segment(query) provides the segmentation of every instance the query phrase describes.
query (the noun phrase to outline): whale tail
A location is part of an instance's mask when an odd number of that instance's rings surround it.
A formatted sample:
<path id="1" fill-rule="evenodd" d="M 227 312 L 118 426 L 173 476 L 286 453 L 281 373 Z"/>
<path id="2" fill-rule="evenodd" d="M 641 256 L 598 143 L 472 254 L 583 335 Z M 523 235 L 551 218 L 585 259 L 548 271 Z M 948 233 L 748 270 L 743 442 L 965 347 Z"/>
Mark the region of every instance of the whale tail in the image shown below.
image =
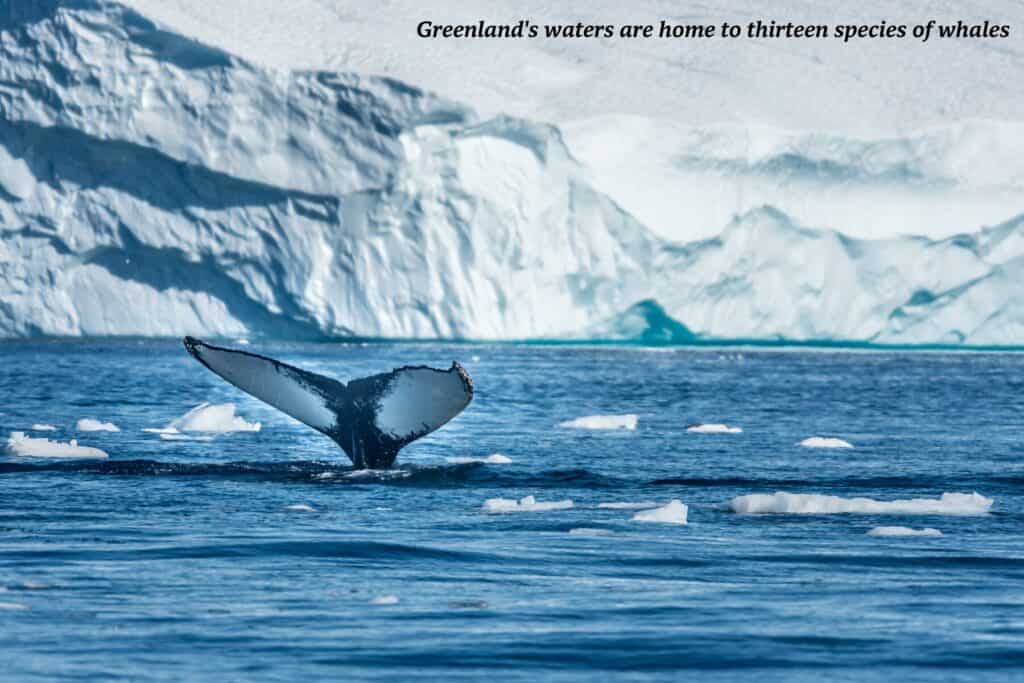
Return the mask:
<path id="1" fill-rule="evenodd" d="M 183 343 L 188 352 L 206 367 L 230 383 L 333 439 L 344 451 L 357 468 L 389 468 L 402 447 L 442 426 L 459 414 L 473 399 L 473 381 L 463 367 L 456 362 L 446 371 L 423 366 L 403 367 L 389 372 L 353 380 L 347 383 L 304 370 L 258 354 L 215 346 L 186 336 Z"/>

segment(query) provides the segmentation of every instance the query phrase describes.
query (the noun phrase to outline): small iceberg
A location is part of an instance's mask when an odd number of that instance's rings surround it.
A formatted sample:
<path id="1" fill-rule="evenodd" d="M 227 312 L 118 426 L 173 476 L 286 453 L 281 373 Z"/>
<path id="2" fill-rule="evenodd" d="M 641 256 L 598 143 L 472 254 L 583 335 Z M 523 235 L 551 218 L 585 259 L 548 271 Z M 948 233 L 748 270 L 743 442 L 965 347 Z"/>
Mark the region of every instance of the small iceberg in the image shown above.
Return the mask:
<path id="1" fill-rule="evenodd" d="M 541 502 L 536 500 L 534 496 L 529 495 L 517 501 L 513 499 L 495 498 L 485 500 L 481 509 L 488 514 L 502 514 L 524 512 L 537 512 L 568 509 L 574 507 L 573 500 L 568 500 Z"/>
<path id="2" fill-rule="evenodd" d="M 284 507 L 284 510 L 289 511 L 314 513 L 318 511 L 311 506 L 307 504 L 292 504 Z"/>
<path id="3" fill-rule="evenodd" d="M 258 422 L 248 422 L 242 417 L 236 414 L 236 405 L 232 403 L 218 404 L 202 403 L 162 428 L 147 428 L 142 431 L 159 434 L 164 438 L 172 437 L 183 432 L 224 433 L 245 432 L 259 432 L 262 425 Z"/>
<path id="4" fill-rule="evenodd" d="M 598 508 L 607 509 L 623 509 L 627 510 L 646 509 L 658 507 L 658 503 L 654 502 L 643 501 L 641 502 L 601 502 L 598 504 Z"/>
<path id="5" fill-rule="evenodd" d="M 939 499 L 919 499 L 880 501 L 868 498 L 844 498 L 830 495 L 777 492 L 773 494 L 753 494 L 741 496 L 731 499 L 730 506 L 734 512 L 742 514 L 900 514 L 914 515 L 921 514 L 962 516 L 987 514 L 994 501 L 977 493 L 943 493 Z"/>
<path id="6" fill-rule="evenodd" d="M 97 448 L 82 446 L 78 445 L 77 440 L 73 439 L 66 443 L 50 440 L 46 438 L 35 438 L 27 436 L 24 432 L 12 432 L 8 440 L 7 447 L 14 455 L 25 457 L 48 458 L 86 458 L 101 459 L 109 457 L 107 453 Z"/>
<path id="7" fill-rule="evenodd" d="M 697 423 L 686 426 L 686 431 L 693 433 L 727 433 L 729 434 L 742 433 L 742 428 L 719 423 Z"/>
<path id="8" fill-rule="evenodd" d="M 940 537 L 944 534 L 938 529 L 928 527 L 919 529 L 902 526 L 876 526 L 868 531 L 866 535 L 880 537 Z"/>
<path id="9" fill-rule="evenodd" d="M 799 447 L 810 448 L 843 449 L 849 449 L 854 448 L 853 444 L 840 438 L 830 437 L 823 437 L 815 436 L 804 439 L 797 444 Z"/>
<path id="10" fill-rule="evenodd" d="M 99 431 L 110 432 L 118 432 L 121 430 L 114 423 L 102 421 L 90 418 L 84 418 L 78 420 L 76 424 L 76 430 L 86 432 L 95 432 Z"/>
<path id="11" fill-rule="evenodd" d="M 447 457 L 446 462 L 453 464 L 483 463 L 488 464 L 508 464 L 512 462 L 512 459 L 505 455 L 499 453 L 495 453 L 482 458 L 468 457 Z"/>
<path id="12" fill-rule="evenodd" d="M 54 426 L 49 424 L 33 424 L 30 429 L 33 431 L 55 431 L 58 429 Z"/>
<path id="13" fill-rule="evenodd" d="M 688 506 L 684 504 L 679 500 L 672 500 L 666 505 L 652 509 L 638 512 L 632 517 L 633 521 L 677 524 L 684 525 L 688 523 Z"/>
<path id="14" fill-rule="evenodd" d="M 636 429 L 638 422 L 638 416 L 635 414 L 625 414 L 623 415 L 596 415 L 579 417 L 572 420 L 559 423 L 560 427 L 567 428 L 597 430 L 615 430 L 622 429 L 631 431 Z"/>

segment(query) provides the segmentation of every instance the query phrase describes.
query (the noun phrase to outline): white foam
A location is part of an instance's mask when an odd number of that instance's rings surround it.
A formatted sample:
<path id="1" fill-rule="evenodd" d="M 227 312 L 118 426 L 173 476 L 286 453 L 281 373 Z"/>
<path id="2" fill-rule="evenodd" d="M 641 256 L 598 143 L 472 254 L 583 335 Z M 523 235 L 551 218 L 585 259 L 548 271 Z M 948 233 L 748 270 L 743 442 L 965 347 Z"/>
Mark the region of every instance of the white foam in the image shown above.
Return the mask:
<path id="1" fill-rule="evenodd" d="M 632 519 L 635 521 L 665 523 L 678 524 L 683 525 L 687 524 L 688 506 L 677 500 L 672 500 L 667 505 L 649 510 L 645 510 L 635 513 Z"/>
<path id="2" fill-rule="evenodd" d="M 798 443 L 798 446 L 806 448 L 840 448 L 847 449 L 854 448 L 853 444 L 840 438 L 830 437 L 825 437 L 813 436 L 805 439 Z"/>
<path id="3" fill-rule="evenodd" d="M 568 428 L 598 430 L 614 430 L 618 429 L 635 430 L 638 423 L 638 416 L 635 414 L 625 414 L 621 415 L 596 415 L 579 417 L 569 421 L 561 422 L 560 427 Z"/>
<path id="4" fill-rule="evenodd" d="M 26 605 L 21 603 L 5 602 L 0 602 L 0 610 L 8 610 L 12 611 L 17 610 L 27 610 L 30 608 Z"/>
<path id="5" fill-rule="evenodd" d="M 195 435 L 183 434 L 172 432 L 168 433 L 163 431 L 160 435 L 160 439 L 171 441 L 212 441 L 214 437 L 210 435 Z"/>
<path id="6" fill-rule="evenodd" d="M 400 601 L 398 597 L 393 595 L 384 595 L 375 597 L 370 601 L 370 604 L 377 605 L 391 605 L 398 604 Z"/>
<path id="7" fill-rule="evenodd" d="M 104 422 L 90 418 L 82 418 L 77 421 L 76 428 L 78 431 L 91 432 L 99 431 L 114 432 L 119 432 L 120 430 L 114 423 L 108 422 Z"/>
<path id="8" fill-rule="evenodd" d="M 44 438 L 33 438 L 28 436 L 23 432 L 12 432 L 7 443 L 8 448 L 13 454 L 24 457 L 51 458 L 92 458 L 99 459 L 108 457 L 107 453 L 97 448 L 82 446 L 78 445 L 77 440 L 73 439 L 67 443 L 54 441 Z"/>
<path id="9" fill-rule="evenodd" d="M 541 502 L 536 500 L 534 496 L 530 495 L 522 498 L 517 501 L 513 499 L 495 498 L 486 500 L 482 507 L 483 511 L 488 514 L 501 514 L 523 512 L 537 512 L 567 509 L 574 507 L 573 500 L 568 500 Z"/>
<path id="10" fill-rule="evenodd" d="M 613 531 L 608 529 L 598 528 L 580 527 L 570 529 L 568 533 L 571 535 L 590 536 L 608 536 L 615 535 Z"/>
<path id="11" fill-rule="evenodd" d="M 57 428 L 55 426 L 47 424 L 33 424 L 30 430 L 37 431 L 56 431 Z"/>
<path id="12" fill-rule="evenodd" d="M 454 464 L 481 463 L 494 464 L 507 464 L 512 462 L 511 458 L 499 453 L 495 453 L 482 458 L 466 457 L 447 457 L 446 462 Z"/>
<path id="13" fill-rule="evenodd" d="M 305 512 L 315 513 L 317 510 L 311 506 L 306 504 L 292 504 L 284 507 L 284 509 L 288 511 Z"/>
<path id="14" fill-rule="evenodd" d="M 784 492 L 773 494 L 752 494 L 733 498 L 729 505 L 734 512 L 745 514 L 833 514 L 850 513 L 873 514 L 979 515 L 988 513 L 994 501 L 977 493 L 943 493 L 939 499 L 920 499 L 881 501 L 863 497 L 851 498 L 817 494 L 795 494 Z"/>
<path id="15" fill-rule="evenodd" d="M 396 469 L 389 470 L 373 469 L 361 469 L 348 472 L 343 476 L 347 479 L 376 479 L 380 480 L 397 479 L 403 479 L 411 476 L 412 472 L 408 470 Z"/>
<path id="16" fill-rule="evenodd" d="M 908 537 L 912 536 L 939 537 L 943 535 L 941 531 L 937 529 L 929 527 L 918 529 L 902 526 L 876 526 L 868 531 L 866 535 L 881 537 Z"/>
<path id="17" fill-rule="evenodd" d="M 598 504 L 598 508 L 611 509 L 646 509 L 658 507 L 658 503 L 654 502 L 644 501 L 642 502 L 602 502 Z"/>
<path id="18" fill-rule="evenodd" d="M 701 423 L 688 426 L 686 429 L 687 432 L 700 433 L 741 433 L 742 429 L 739 427 L 726 425 L 719 423 Z"/>
<path id="19" fill-rule="evenodd" d="M 220 433 L 243 432 L 258 432 L 261 428 L 261 424 L 257 422 L 249 422 L 240 416 L 236 415 L 236 405 L 232 403 L 216 404 L 202 403 L 167 425 L 167 429 L 172 429 L 182 432 L 199 432 Z"/>

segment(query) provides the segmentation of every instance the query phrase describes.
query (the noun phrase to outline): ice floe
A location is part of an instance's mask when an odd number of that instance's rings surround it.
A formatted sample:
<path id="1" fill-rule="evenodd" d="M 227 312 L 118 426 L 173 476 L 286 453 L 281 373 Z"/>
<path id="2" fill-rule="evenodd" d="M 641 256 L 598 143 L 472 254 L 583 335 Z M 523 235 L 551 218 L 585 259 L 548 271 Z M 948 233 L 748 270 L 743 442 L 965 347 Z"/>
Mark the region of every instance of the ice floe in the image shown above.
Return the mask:
<path id="1" fill-rule="evenodd" d="M 621 415 L 596 415 L 579 417 L 572 420 L 566 421 L 559 423 L 560 427 L 568 428 L 598 430 L 615 430 L 619 429 L 632 430 L 636 429 L 638 422 L 638 416 L 635 414 L 625 414 Z"/>
<path id="2" fill-rule="evenodd" d="M 688 510 L 688 506 L 684 504 L 679 500 L 672 500 L 666 505 L 652 509 L 638 512 L 631 518 L 635 521 L 665 523 L 678 524 L 683 525 L 687 524 Z"/>
<path id="3" fill-rule="evenodd" d="M 242 417 L 236 414 L 236 405 L 232 403 L 216 404 L 202 403 L 162 428 L 147 428 L 142 431 L 160 434 L 162 438 L 173 440 L 189 440 L 188 437 L 178 439 L 177 435 L 186 432 L 214 433 L 218 434 L 240 432 L 259 432 L 262 425 L 258 422 L 248 422 Z M 191 440 L 197 440 L 194 436 Z"/>
<path id="4" fill-rule="evenodd" d="M 32 424 L 31 431 L 56 431 L 57 428 L 55 426 L 48 424 Z"/>
<path id="5" fill-rule="evenodd" d="M 813 436 L 800 441 L 797 445 L 806 448 L 821 448 L 844 449 L 854 448 L 853 444 L 840 438 L 830 437 L 825 437 Z"/>
<path id="6" fill-rule="evenodd" d="M 104 422 L 91 418 L 82 418 L 77 421 L 76 428 L 78 431 L 91 432 L 101 431 L 110 432 L 120 432 L 118 426 L 110 422 Z"/>
<path id="7" fill-rule="evenodd" d="M 284 510 L 290 511 L 301 512 L 307 512 L 314 513 L 318 511 L 311 506 L 307 504 L 292 504 L 284 506 Z"/>
<path id="8" fill-rule="evenodd" d="M 107 453 L 97 448 L 78 445 L 77 440 L 73 439 L 67 443 L 50 440 L 46 438 L 35 438 L 27 436 L 24 432 L 12 432 L 7 443 L 8 448 L 13 454 L 24 457 L 51 458 L 89 458 L 100 459 L 108 457 Z"/>
<path id="9" fill-rule="evenodd" d="M 30 608 L 26 605 L 21 603 L 7 602 L 0 602 L 0 610 L 16 611 L 27 610 Z"/>
<path id="10" fill-rule="evenodd" d="M 499 453 L 495 453 L 484 457 L 447 457 L 446 462 L 453 464 L 481 463 L 492 464 L 507 464 L 512 462 L 512 459 L 505 455 Z"/>
<path id="11" fill-rule="evenodd" d="M 482 509 L 486 514 L 499 514 L 523 512 L 536 512 L 568 509 L 574 507 L 573 500 L 549 501 L 537 501 L 534 496 L 530 495 L 517 500 L 500 498 L 493 498 L 484 501 Z"/>
<path id="12" fill-rule="evenodd" d="M 751 494 L 731 499 L 730 506 L 734 512 L 745 514 L 839 514 L 844 513 L 889 514 L 976 515 L 988 513 L 994 501 L 977 493 L 943 493 L 939 499 L 920 498 L 904 500 L 881 501 L 863 497 L 847 498 L 829 495 L 777 492 L 773 494 Z"/>
<path id="13" fill-rule="evenodd" d="M 699 423 L 686 426 L 686 431 L 694 433 L 727 433 L 731 434 L 738 433 L 742 433 L 742 428 L 719 423 Z"/>
<path id="14" fill-rule="evenodd" d="M 375 597 L 370 601 L 370 604 L 377 605 L 391 605 L 398 604 L 400 601 L 398 597 L 393 595 L 384 595 Z"/>
<path id="15" fill-rule="evenodd" d="M 868 531 L 866 535 L 881 537 L 909 537 L 913 536 L 934 537 L 939 537 L 943 535 L 941 531 L 937 529 L 929 527 L 918 529 L 902 526 L 876 526 Z"/>
<path id="16" fill-rule="evenodd" d="M 658 507 L 658 503 L 646 501 L 639 502 L 601 502 L 598 504 L 598 508 L 609 509 L 624 509 L 628 510 L 633 509 L 646 509 Z"/>

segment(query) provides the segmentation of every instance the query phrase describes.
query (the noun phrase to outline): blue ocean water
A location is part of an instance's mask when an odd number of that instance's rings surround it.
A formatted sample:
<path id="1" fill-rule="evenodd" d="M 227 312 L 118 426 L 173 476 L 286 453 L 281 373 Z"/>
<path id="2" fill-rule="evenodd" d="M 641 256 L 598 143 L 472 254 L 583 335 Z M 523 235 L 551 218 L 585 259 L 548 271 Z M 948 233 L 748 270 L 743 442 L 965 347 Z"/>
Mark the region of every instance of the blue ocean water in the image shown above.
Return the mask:
<path id="1" fill-rule="evenodd" d="M 48 422 L 58 431 L 32 434 L 102 448 L 109 460 L 45 460 L 4 454 L 0 463 L 0 677 L 4 680 L 626 680 L 854 680 L 858 681 L 1007 679 L 1024 677 L 1024 474 L 1021 444 L 1024 354 L 999 354 L 396 344 L 265 344 L 250 348 L 341 380 L 410 364 L 463 362 L 475 380 L 476 398 L 463 416 L 401 452 L 398 472 L 353 476 L 346 458 L 330 441 L 228 385 L 193 361 L 176 342 L 5 343 L 0 348 L 0 435 Z M 777 491 L 895 500 L 976 491 L 996 501 L 987 515 L 735 514 L 727 505 L 734 496 Z M 200 441 L 167 441 L 142 429 L 162 426 L 203 401 L 236 403 L 240 414 L 264 428 Z M 598 508 L 598 503 L 676 500 L 689 504 L 688 526 L 634 522 L 631 510 Z M 531 496 L 543 501 L 572 499 L 572 509 L 488 516 L 480 510 L 485 499 Z M 636 431 L 588 431 L 557 427 L 560 422 L 585 415 L 637 413 Z M 938 528 L 942 537 L 887 538 L 865 534 L 878 524 Z M 803 449 L 794 444 L 812 435 L 839 436 L 855 444 L 854 450 Z M 722 422 L 743 427 L 742 434 L 687 434 L 692 422 Z M 74 422 L 86 417 L 115 422 L 122 431 L 77 433 Z M 506 454 L 511 464 L 449 463 L 446 458 L 483 457 Z M 609 535 L 570 534 L 578 528 L 602 529 Z"/>

